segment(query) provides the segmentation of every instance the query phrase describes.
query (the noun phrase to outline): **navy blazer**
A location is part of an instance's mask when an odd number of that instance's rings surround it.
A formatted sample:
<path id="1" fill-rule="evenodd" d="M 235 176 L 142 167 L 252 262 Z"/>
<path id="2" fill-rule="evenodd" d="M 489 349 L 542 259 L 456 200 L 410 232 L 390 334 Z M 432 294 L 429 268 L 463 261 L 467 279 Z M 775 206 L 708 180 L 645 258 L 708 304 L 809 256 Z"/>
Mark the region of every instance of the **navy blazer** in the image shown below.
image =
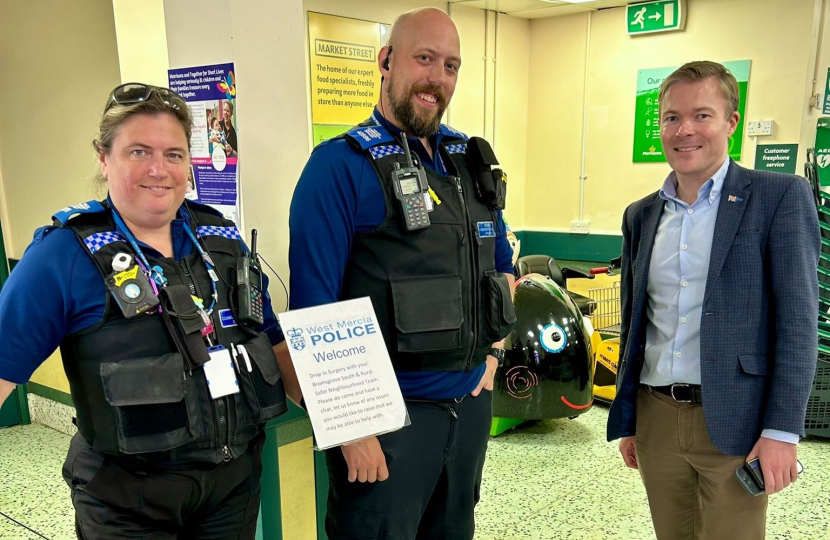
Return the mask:
<path id="1" fill-rule="evenodd" d="M 715 447 L 725 455 L 748 455 L 764 428 L 804 435 L 805 413 L 817 362 L 818 267 L 820 235 L 816 208 L 808 182 L 801 177 L 746 169 L 731 161 L 721 194 L 702 309 L 700 336 L 702 402 L 708 431 Z M 644 357 L 647 323 L 647 279 L 654 242 L 665 201 L 654 193 L 630 205 L 624 214 L 621 280 L 621 352 L 616 397 L 610 408 L 607 433 L 609 441 L 636 433 L 636 400 Z"/>

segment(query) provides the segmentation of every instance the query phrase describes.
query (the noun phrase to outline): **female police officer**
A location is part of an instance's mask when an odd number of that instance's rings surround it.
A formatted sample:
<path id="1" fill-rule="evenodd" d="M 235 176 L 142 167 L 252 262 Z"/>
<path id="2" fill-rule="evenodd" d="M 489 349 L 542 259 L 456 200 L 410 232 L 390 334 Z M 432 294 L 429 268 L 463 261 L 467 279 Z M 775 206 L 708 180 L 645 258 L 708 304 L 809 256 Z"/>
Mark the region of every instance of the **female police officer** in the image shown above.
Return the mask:
<path id="1" fill-rule="evenodd" d="M 263 283 L 261 300 L 252 288 L 252 302 L 239 308 L 236 263 L 246 264 L 247 251 L 235 226 L 210 208 L 184 201 L 189 163 L 190 112 L 180 96 L 167 89 L 132 83 L 117 87 L 110 95 L 94 145 L 109 192 L 107 199 L 68 207 L 54 215 L 54 225 L 40 229 L 0 295 L 0 321 L 4 344 L 0 351 L 0 404 L 17 384 L 25 383 L 37 367 L 59 345 L 77 414 L 78 433 L 73 437 L 64 470 L 76 511 L 76 533 L 83 539 L 254 538 L 259 504 L 263 424 L 286 409 L 285 395 L 272 346 L 283 339 Z"/>

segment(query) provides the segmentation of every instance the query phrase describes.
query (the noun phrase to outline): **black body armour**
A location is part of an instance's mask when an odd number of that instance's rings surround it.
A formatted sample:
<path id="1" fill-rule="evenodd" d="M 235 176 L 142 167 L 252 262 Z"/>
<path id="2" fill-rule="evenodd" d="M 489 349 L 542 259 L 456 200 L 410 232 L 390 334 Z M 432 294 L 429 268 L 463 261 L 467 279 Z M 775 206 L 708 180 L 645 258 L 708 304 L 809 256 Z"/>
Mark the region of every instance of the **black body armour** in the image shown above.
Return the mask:
<path id="1" fill-rule="evenodd" d="M 226 347 L 243 345 L 250 358 L 250 368 L 240 354 L 237 359 L 240 392 L 217 399 L 211 399 L 203 369 L 189 367 L 176 347 L 159 313 L 145 314 L 127 320 L 108 292 L 103 320 L 91 327 L 65 337 L 60 348 L 76 411 L 79 433 L 94 450 L 111 455 L 131 455 L 150 463 L 191 462 L 219 463 L 239 456 L 247 450 L 249 441 L 260 432 L 265 422 L 287 410 L 284 390 L 273 349 L 266 335 L 236 325 L 229 287 L 237 258 L 241 255 L 241 239 L 235 226 L 208 207 L 188 203 L 195 231 L 210 254 L 222 279 L 216 284 L 218 295 L 213 317 L 218 343 Z M 120 252 L 133 253 L 131 246 L 116 228 L 106 203 L 91 202 L 61 211 L 56 215 L 55 226 L 70 226 L 87 250 L 104 278 L 111 273 L 113 256 Z M 194 295 L 207 300 L 211 294 L 211 281 L 200 255 L 195 251 L 179 262 L 169 258 L 148 258 L 151 265 L 160 265 L 170 285 L 185 284 Z M 67 219 L 80 211 L 81 215 Z"/>
<path id="2" fill-rule="evenodd" d="M 391 177 L 395 164 L 407 165 L 404 152 L 398 141 L 384 128 L 368 121 L 344 135 L 354 149 L 370 160 L 382 186 L 386 207 L 386 218 L 377 229 L 355 235 L 342 286 L 341 300 L 370 296 L 395 370 L 400 371 L 468 371 L 484 362 L 491 345 L 508 335 L 515 319 L 507 277 L 495 270 L 495 230 L 499 225 L 496 211 L 478 201 L 466 160 L 466 137 L 442 124 L 441 129 L 446 136 L 437 151 L 452 176 L 445 176 L 426 168 L 429 185 L 440 201 L 429 214 L 430 227 L 414 231 L 405 231 L 396 203 Z"/>

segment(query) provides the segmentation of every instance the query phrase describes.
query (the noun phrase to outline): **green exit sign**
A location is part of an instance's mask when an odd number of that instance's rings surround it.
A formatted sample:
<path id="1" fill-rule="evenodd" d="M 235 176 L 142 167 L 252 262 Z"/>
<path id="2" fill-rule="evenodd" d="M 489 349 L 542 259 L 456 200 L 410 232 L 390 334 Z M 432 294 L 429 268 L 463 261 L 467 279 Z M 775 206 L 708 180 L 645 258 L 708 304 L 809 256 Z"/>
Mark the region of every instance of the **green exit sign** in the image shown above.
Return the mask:
<path id="1" fill-rule="evenodd" d="M 628 5 L 626 20 L 628 35 L 635 35 L 682 30 L 685 26 L 685 0 L 664 0 Z"/>

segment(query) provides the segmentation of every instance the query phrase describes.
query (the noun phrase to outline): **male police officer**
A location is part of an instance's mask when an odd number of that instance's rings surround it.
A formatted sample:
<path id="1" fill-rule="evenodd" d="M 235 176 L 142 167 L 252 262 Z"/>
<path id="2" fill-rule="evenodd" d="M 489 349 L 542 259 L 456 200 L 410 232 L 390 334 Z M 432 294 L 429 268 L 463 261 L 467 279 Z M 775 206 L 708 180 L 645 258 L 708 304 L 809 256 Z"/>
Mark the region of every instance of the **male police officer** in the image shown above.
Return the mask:
<path id="1" fill-rule="evenodd" d="M 471 539 L 474 532 L 474 516 L 491 419 L 492 380 L 502 353 L 500 342 L 514 320 L 510 296 L 513 279 L 510 247 L 498 205 L 481 203 L 466 154 L 467 138 L 439 121 L 453 94 L 461 62 L 459 36 L 451 19 L 439 9 L 425 8 L 406 13 L 394 23 L 387 45 L 378 52 L 381 75 L 381 98 L 370 119 L 345 135 L 317 146 L 293 194 L 290 221 L 291 308 L 300 308 L 370 295 L 413 423 L 399 431 L 330 450 L 327 455 L 330 483 L 327 529 L 330 538 L 418 538 Z M 429 190 L 401 180 L 395 171 L 406 166 L 404 137 L 408 143 L 416 167 L 425 169 Z"/>
<path id="2" fill-rule="evenodd" d="M 743 491 L 733 473 L 747 460 L 759 458 L 768 494 L 781 490 L 797 477 L 797 443 L 803 432 L 806 406 L 817 360 L 816 312 L 818 308 L 817 266 L 819 253 L 819 231 L 816 211 L 807 181 L 796 176 L 746 170 L 727 157 L 728 142 L 739 121 L 737 81 L 721 64 L 703 61 L 685 64 L 662 83 L 659 98 L 662 147 L 673 170 L 659 191 L 629 206 L 623 219 L 621 364 L 617 394 L 609 414 L 608 439 L 622 438 L 619 448 L 628 467 L 639 468 L 646 489 L 658 540 L 705 539 L 758 539 L 764 536 L 767 495 L 752 498 Z"/>

